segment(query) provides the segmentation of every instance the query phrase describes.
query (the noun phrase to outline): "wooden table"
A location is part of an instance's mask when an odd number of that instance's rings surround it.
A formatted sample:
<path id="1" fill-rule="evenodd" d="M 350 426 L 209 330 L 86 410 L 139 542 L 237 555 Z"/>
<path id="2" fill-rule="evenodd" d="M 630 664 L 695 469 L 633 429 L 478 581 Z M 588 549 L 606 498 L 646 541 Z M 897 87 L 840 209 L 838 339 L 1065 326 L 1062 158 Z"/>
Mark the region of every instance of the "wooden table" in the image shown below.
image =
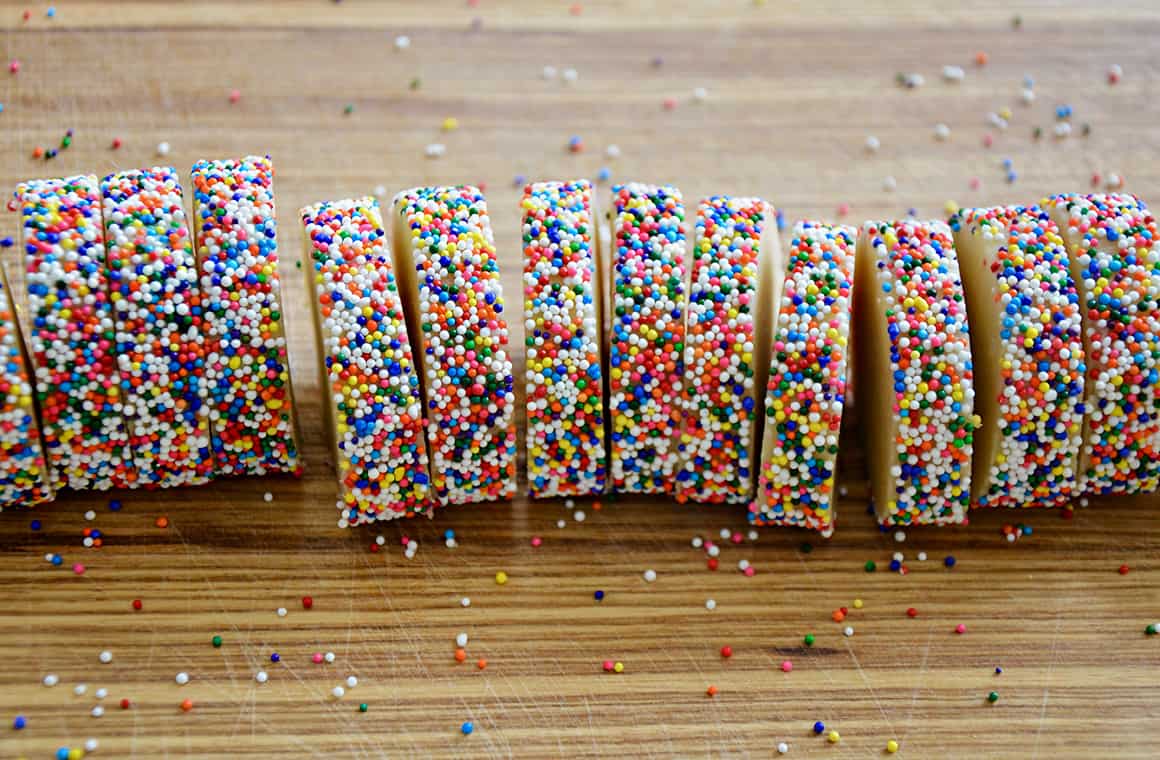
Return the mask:
<path id="1" fill-rule="evenodd" d="M 178 492 L 117 494 L 125 507 L 111 513 L 107 495 L 69 494 L 33 513 L 0 514 L 0 720 L 28 717 L 23 732 L 0 728 L 0 756 L 39 758 L 98 737 L 101 756 L 770 756 L 783 740 L 793 756 L 875 757 L 893 737 L 907 758 L 1154 756 L 1160 735 L 1160 639 L 1143 633 L 1160 615 L 1160 546 L 1155 497 L 1096 502 L 1067 522 L 1056 512 L 977 514 L 968 529 L 914 530 L 899 544 L 868 518 L 857 431 L 844 433 L 842 522 L 833 540 L 777 529 L 721 550 L 721 570 L 711 573 L 691 538 L 745 529 L 742 510 L 680 506 L 661 499 L 582 500 L 583 523 L 557 502 L 451 508 L 428 521 L 341 532 L 325 450 L 304 294 L 293 267 L 302 241 L 295 210 L 307 202 L 433 182 L 486 182 L 509 302 L 521 300 L 516 174 L 534 178 L 592 177 L 605 165 L 615 178 L 676 182 L 691 202 L 708 193 L 760 194 L 782 207 L 788 221 L 850 205 L 849 221 L 906 214 L 941 215 L 947 198 L 974 205 L 1034 201 L 1047 192 L 1087 189 L 1092 172 L 1123 174 L 1128 189 L 1160 203 L 1159 17 L 1151 0 L 943 4 L 867 1 L 655 3 L 479 2 L 224 2 L 174 5 L 143 0 L 130 3 L 60 2 L 53 20 L 39 3 L 22 23 L 23 2 L 0 4 L 0 55 L 23 61 L 17 77 L 0 71 L 0 189 L 30 177 L 171 163 L 186 173 L 194 159 L 269 152 L 276 162 L 287 313 L 308 463 L 305 479 L 235 479 Z M 70 127 L 75 143 L 49 164 L 29 157 L 34 146 L 53 147 Z M 1074 135 L 1052 139 L 1055 106 L 1073 105 Z M 1032 524 L 1034 533 L 1009 546 L 1000 529 L 1006 521 Z M 1014 113 L 1008 131 L 988 127 L 984 115 L 1008 105 Z M 926 85 L 909 91 L 894 83 L 897 72 L 921 72 Z M 816 719 L 842 733 L 837 746 L 810 732 Z M 939 77 L 943 64 L 963 66 L 966 81 L 949 85 Z M 458 632 L 470 633 L 467 664 L 452 659 Z M 104 548 L 81 548 L 84 527 L 103 531 Z M 1023 75 L 1035 77 L 1035 104 L 1019 103 Z M 99 687 L 108 688 L 103 718 L 89 717 Z M 894 551 L 905 553 L 907 576 L 886 570 Z M 360 682 L 339 701 L 330 692 L 351 674 Z M 1123 65 L 1124 80 L 1112 88 L 1104 78 L 1109 64 Z M 414 560 L 403 558 L 401 535 L 422 542 Z M 521 321 L 513 320 L 518 377 L 522 374 Z M 0 236 L 16 233 L 17 216 L 0 214 Z M 1001 158 L 1011 157 L 1019 180 L 1006 184 Z M 603 673 L 604 659 L 624 662 L 622 675 Z M 945 144 L 932 138 L 939 121 L 953 130 Z M 431 142 L 447 145 L 442 159 L 423 156 Z M 862 147 L 871 133 L 883 144 L 875 156 Z M 742 558 L 758 569 L 751 579 L 735 570 Z M 336 661 L 314 665 L 311 654 L 329 650 Z M 443 531 L 454 529 L 459 548 L 444 547 Z M 582 137 L 584 152 L 567 151 L 569 136 Z M 459 130 L 441 133 L 444 117 L 458 118 Z M 43 561 L 49 551 L 64 555 L 63 568 Z M 851 607 L 842 625 L 830 613 Z"/>

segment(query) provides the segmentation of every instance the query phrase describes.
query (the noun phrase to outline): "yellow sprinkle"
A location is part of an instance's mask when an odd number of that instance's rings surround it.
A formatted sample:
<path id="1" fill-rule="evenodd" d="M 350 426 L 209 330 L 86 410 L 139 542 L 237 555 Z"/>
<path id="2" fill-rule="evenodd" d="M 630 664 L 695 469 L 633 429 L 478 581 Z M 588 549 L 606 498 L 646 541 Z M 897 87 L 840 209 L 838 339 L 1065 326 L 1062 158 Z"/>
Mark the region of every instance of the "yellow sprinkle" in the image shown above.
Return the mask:
<path id="1" fill-rule="evenodd" d="M 830 743 L 835 744 L 840 741 L 840 737 L 839 733 L 835 730 L 831 730 L 827 735 L 827 739 Z"/>
<path id="2" fill-rule="evenodd" d="M 863 601 L 860 599 L 855 599 L 853 603 L 853 607 L 856 609 L 862 609 L 863 607 Z"/>
<path id="3" fill-rule="evenodd" d="M 448 117 L 443 120 L 442 127 L 443 131 L 448 131 L 446 132 L 454 131 L 458 126 L 458 120 L 453 117 Z"/>
<path id="4" fill-rule="evenodd" d="M 897 752 L 899 748 L 899 743 L 893 739 L 886 742 L 886 753 L 893 754 Z"/>
<path id="5" fill-rule="evenodd" d="M 960 210 L 960 206 L 953 200 L 947 200 L 944 205 L 944 210 L 947 215 L 952 215 L 956 213 Z"/>
<path id="6" fill-rule="evenodd" d="M 619 673 L 623 672 L 624 668 L 623 663 L 618 661 L 614 665 L 614 669 L 613 667 L 614 672 Z"/>
<path id="7" fill-rule="evenodd" d="M 495 576 L 495 580 L 498 585 L 503 585 L 507 583 L 508 577 L 505 571 L 498 571 Z"/>

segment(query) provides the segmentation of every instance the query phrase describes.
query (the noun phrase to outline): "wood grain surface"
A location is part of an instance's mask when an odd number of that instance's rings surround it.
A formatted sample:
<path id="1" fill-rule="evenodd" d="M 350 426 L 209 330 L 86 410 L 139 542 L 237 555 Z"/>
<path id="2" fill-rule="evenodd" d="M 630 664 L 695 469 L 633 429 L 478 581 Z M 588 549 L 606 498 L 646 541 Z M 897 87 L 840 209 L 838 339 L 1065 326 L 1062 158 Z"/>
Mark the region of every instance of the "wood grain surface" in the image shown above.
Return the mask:
<path id="1" fill-rule="evenodd" d="M 1086 189 L 1092 172 L 1123 174 L 1127 189 L 1160 204 L 1160 18 L 1152 0 L 978 2 L 583 2 L 366 2 L 57 2 L 55 19 L 24 1 L 0 3 L 0 62 L 22 61 L 18 76 L 0 69 L 0 186 L 7 194 L 20 179 L 171 163 L 186 176 L 193 160 L 268 152 L 275 161 L 288 326 L 308 466 L 304 478 L 232 479 L 178 492 L 119 494 L 124 509 L 110 512 L 107 495 L 68 493 L 44 508 L 0 514 L 0 757 L 42 758 L 97 737 L 100 757 L 367 757 L 770 757 L 784 740 L 792 757 L 875 757 L 895 738 L 909 758 L 1154 757 L 1160 734 L 1160 637 L 1145 637 L 1144 626 L 1160 618 L 1160 544 L 1156 497 L 1097 501 L 1066 521 L 1056 512 L 974 514 L 969 528 L 914 530 L 898 544 L 867 516 L 863 460 L 850 425 L 843 435 L 841 520 L 833 540 L 777 529 L 721 550 L 721 569 L 711 573 L 690 539 L 745 528 L 742 510 L 680 506 L 663 499 L 584 500 L 582 524 L 559 501 L 450 508 L 427 521 L 340 532 L 327 453 L 304 292 L 294 268 L 302 238 L 295 211 L 307 202 L 429 183 L 486 182 L 507 297 L 517 313 L 521 299 L 517 174 L 531 179 L 593 177 L 606 165 L 615 179 L 675 182 L 691 203 L 707 193 L 759 194 L 783 208 L 788 222 L 850 206 L 848 221 L 917 212 L 941 217 L 946 199 L 975 205 L 1034 200 L 1049 192 Z M 1074 135 L 1050 138 L 1056 105 L 1073 106 Z M 70 127 L 75 143 L 50 163 L 30 157 L 34 146 L 53 147 Z M 1000 531 L 1004 522 L 1029 522 L 1035 533 L 1008 545 Z M 518 386 L 522 392 L 522 322 L 512 319 Z M 921 72 L 927 84 L 912 91 L 895 85 L 897 72 Z M 984 116 L 1009 105 L 1011 128 L 994 131 Z M 816 719 L 841 732 L 836 746 L 809 731 Z M 541 77 L 544 65 L 577 71 L 575 83 Z M 467 664 L 452 659 L 458 632 L 470 634 Z M 84 527 L 103 531 L 103 549 L 82 548 Z M 1035 77 L 1035 104 L 1018 102 L 1024 75 Z M 17 233 L 18 216 L 0 212 L 0 237 Z M 940 80 L 947 63 L 967 69 L 959 85 Z M 108 688 L 104 717 L 90 717 L 97 688 Z M 908 576 L 887 571 L 892 552 L 904 552 Z M 350 674 L 360 681 L 341 701 L 329 695 Z M 401 535 L 422 542 L 414 560 L 403 558 Z M 1120 63 L 1124 80 L 1109 87 L 1106 69 Z M 443 158 L 423 157 L 430 142 L 446 144 Z M 1010 157 L 1019 177 L 1007 185 L 1002 158 Z M 312 653 L 334 651 L 334 664 L 312 664 Z M 947 143 L 932 138 L 939 121 L 953 130 Z M 621 675 L 603 673 L 604 659 L 624 662 Z M 883 144 L 873 156 L 862 147 L 871 133 Z M 742 558 L 758 569 L 749 579 L 735 569 Z M 568 153 L 569 136 L 582 137 L 585 151 Z M 16 247 L 1 253 L 9 268 L 20 260 Z M 458 131 L 439 131 L 446 116 L 459 119 Z M 852 607 L 845 623 L 830 620 L 840 606 Z M 62 568 L 43 561 L 49 551 L 64 555 Z M 445 530 L 454 529 L 459 548 L 444 547 Z"/>

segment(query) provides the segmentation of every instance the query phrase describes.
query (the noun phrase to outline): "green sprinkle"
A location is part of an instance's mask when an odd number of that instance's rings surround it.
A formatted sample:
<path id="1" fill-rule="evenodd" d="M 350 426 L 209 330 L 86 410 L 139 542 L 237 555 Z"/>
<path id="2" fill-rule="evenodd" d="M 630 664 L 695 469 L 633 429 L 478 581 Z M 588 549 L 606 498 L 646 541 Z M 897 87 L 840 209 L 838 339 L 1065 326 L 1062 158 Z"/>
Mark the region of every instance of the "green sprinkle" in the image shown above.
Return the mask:
<path id="1" fill-rule="evenodd" d="M 803 542 L 800 547 L 801 553 L 806 554 L 812 553 L 813 545 L 807 542 Z"/>
<path id="2" fill-rule="evenodd" d="M 355 109 L 354 104 L 347 104 L 344 108 L 344 114 L 349 115 L 353 113 Z"/>
<path id="3" fill-rule="evenodd" d="M 812 646 L 815 642 L 815 636 L 812 634 L 806 634 L 804 638 L 804 644 L 808 647 Z"/>
<path id="4" fill-rule="evenodd" d="M 368 707 L 367 703 L 360 703 L 358 708 L 360 713 L 365 713 L 368 711 Z"/>
<path id="5" fill-rule="evenodd" d="M 1160 626 L 1157 624 L 1149 624 L 1145 629 L 1145 633 L 1150 636 L 1155 635 L 1160 632 Z"/>
<path id="6" fill-rule="evenodd" d="M 876 563 L 872 560 L 865 562 L 864 568 L 866 572 L 874 572 L 876 569 Z"/>
<path id="7" fill-rule="evenodd" d="M 999 698 L 999 694 L 995 691 L 991 691 L 987 696 L 987 700 L 989 703 L 993 703 L 997 702 Z"/>
<path id="8" fill-rule="evenodd" d="M 222 644 L 222 637 L 219 635 L 214 635 L 211 641 L 213 648 L 220 648 Z"/>

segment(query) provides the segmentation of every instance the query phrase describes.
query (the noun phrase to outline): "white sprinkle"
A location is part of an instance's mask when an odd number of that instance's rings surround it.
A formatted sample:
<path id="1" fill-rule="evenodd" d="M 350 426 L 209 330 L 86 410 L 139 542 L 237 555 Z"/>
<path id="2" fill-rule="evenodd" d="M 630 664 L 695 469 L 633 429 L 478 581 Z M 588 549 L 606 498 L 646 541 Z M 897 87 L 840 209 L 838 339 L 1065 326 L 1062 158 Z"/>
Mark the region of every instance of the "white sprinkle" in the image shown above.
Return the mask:
<path id="1" fill-rule="evenodd" d="M 92 547 L 94 542 L 92 537 L 85 537 L 82 542 L 84 547 L 88 548 Z"/>
<path id="2" fill-rule="evenodd" d="M 905 531 L 901 530 L 897 530 L 893 535 L 894 540 L 899 543 L 905 542 L 907 537 Z"/>
<path id="3" fill-rule="evenodd" d="M 883 180 L 882 186 L 885 191 L 890 192 L 894 191 L 897 187 L 897 182 L 894 176 L 888 174 Z"/>
<path id="4" fill-rule="evenodd" d="M 96 511 L 91 510 L 84 512 L 84 519 L 88 521 L 94 520 L 96 516 Z"/>
<path id="5" fill-rule="evenodd" d="M 900 552 L 895 552 L 892 557 L 893 560 L 900 562 L 904 561 L 904 555 Z"/>
<path id="6" fill-rule="evenodd" d="M 912 89 L 920 87 L 924 84 L 925 80 L 921 74 L 915 73 L 909 73 L 904 75 L 903 79 L 903 83 L 907 88 Z"/>
<path id="7" fill-rule="evenodd" d="M 463 597 L 460 601 L 461 606 L 465 608 L 470 607 L 471 601 L 469 597 Z"/>
<path id="8" fill-rule="evenodd" d="M 1009 125 L 1008 121 L 997 113 L 995 112 L 988 112 L 986 119 L 987 123 L 1001 130 L 1007 129 Z"/>
<path id="9" fill-rule="evenodd" d="M 657 578 L 657 574 L 655 570 L 651 569 L 647 569 L 643 574 L 644 580 L 649 583 L 655 582 Z"/>
<path id="10" fill-rule="evenodd" d="M 280 617 L 285 617 L 287 614 L 287 609 L 283 607 L 278 607 L 275 613 Z"/>
<path id="11" fill-rule="evenodd" d="M 713 544 L 708 547 L 707 552 L 708 556 L 713 557 L 719 556 L 720 552 L 720 548 L 715 544 Z"/>
<path id="12" fill-rule="evenodd" d="M 707 610 L 712 611 L 716 609 L 717 604 L 714 599 L 709 599 L 705 601 L 705 606 Z"/>
<path id="13" fill-rule="evenodd" d="M 78 696 L 84 695 L 87 690 L 87 684 L 81 683 L 75 686 L 73 690 L 74 694 Z"/>
<path id="14" fill-rule="evenodd" d="M 377 185 L 374 189 L 374 195 L 380 198 L 386 195 L 388 189 L 383 185 Z"/>
<path id="15" fill-rule="evenodd" d="M 946 141 L 950 136 L 951 132 L 950 127 L 943 123 L 938 123 L 934 129 L 934 134 L 935 138 L 941 141 Z"/>
<path id="16" fill-rule="evenodd" d="M 384 536 L 379 534 L 376 538 L 376 544 L 380 546 L 384 546 L 386 541 Z"/>
<path id="17" fill-rule="evenodd" d="M 448 548 L 455 548 L 459 545 L 454 537 L 445 539 L 445 546 Z"/>
<path id="18" fill-rule="evenodd" d="M 698 102 L 702 102 L 708 97 L 708 93 L 705 87 L 698 87 L 693 90 L 693 99 Z"/>
<path id="19" fill-rule="evenodd" d="M 922 551 L 920 551 L 917 555 L 917 559 L 920 561 L 925 561 L 927 560 L 927 556 L 926 552 Z"/>
<path id="20" fill-rule="evenodd" d="M 1011 533 L 1006 535 L 1006 539 L 1009 543 L 1013 543 L 1016 539 L 1016 535 L 1013 533 Z"/>
<path id="21" fill-rule="evenodd" d="M 579 77 L 578 72 L 573 68 L 565 68 L 562 73 L 562 79 L 567 84 L 575 83 Z"/>
<path id="22" fill-rule="evenodd" d="M 431 143 L 426 146 L 425 155 L 429 158 L 436 158 L 444 155 L 446 151 L 446 145 L 439 143 Z"/>
<path id="23" fill-rule="evenodd" d="M 542 70 L 542 75 L 543 79 L 548 80 L 555 79 L 558 73 L 556 67 L 549 65 L 545 65 Z"/>
<path id="24" fill-rule="evenodd" d="M 1023 88 L 1020 94 L 1022 102 L 1029 105 L 1033 103 L 1036 97 L 1034 90 L 1029 88 Z"/>
<path id="25" fill-rule="evenodd" d="M 562 529 L 566 527 L 566 521 L 562 519 L 559 519 L 556 524 L 557 528 L 558 528 Z"/>
<path id="26" fill-rule="evenodd" d="M 178 685 L 186 685 L 189 681 L 189 675 L 185 672 L 180 672 L 175 676 L 175 680 Z"/>
<path id="27" fill-rule="evenodd" d="M 345 694 L 345 690 L 340 684 L 332 689 L 332 696 L 336 699 L 341 699 Z"/>
<path id="28" fill-rule="evenodd" d="M 731 531 L 727 528 L 722 528 L 719 532 L 719 538 L 726 540 L 731 537 Z"/>
<path id="29" fill-rule="evenodd" d="M 748 540 L 752 542 L 758 540 L 759 536 L 759 532 L 754 529 L 750 529 L 747 535 Z"/>
<path id="30" fill-rule="evenodd" d="M 265 502 L 269 503 L 274 500 L 274 496 L 272 492 L 266 491 L 263 496 Z"/>
<path id="31" fill-rule="evenodd" d="M 1117 64 L 1111 64 L 1108 69 L 1108 74 L 1109 78 L 1118 78 L 1122 77 L 1123 71 L 1121 65 Z"/>
<path id="32" fill-rule="evenodd" d="M 844 497 L 848 495 L 849 491 L 848 487 L 844 485 L 839 485 L 838 492 L 840 496 Z"/>
<path id="33" fill-rule="evenodd" d="M 346 682 L 347 688 L 350 689 L 357 687 L 358 683 L 358 678 L 352 675 L 347 677 Z"/>
<path id="34" fill-rule="evenodd" d="M 1110 173 L 1105 181 L 1105 188 L 1109 190 L 1116 189 L 1122 186 L 1123 182 L 1121 178 L 1118 174 Z"/>
<path id="35" fill-rule="evenodd" d="M 865 147 L 868 152 L 875 153 L 880 149 L 880 141 L 875 135 L 868 135 L 865 141 Z"/>
<path id="36" fill-rule="evenodd" d="M 777 750 L 780 754 L 784 754 L 788 753 L 789 749 L 789 745 L 784 742 L 780 742 L 777 746 Z"/>
<path id="37" fill-rule="evenodd" d="M 43 677 L 43 682 L 44 686 L 48 687 L 52 687 L 56 685 L 59 681 L 58 675 L 53 674 L 49 674 Z"/>
<path id="38" fill-rule="evenodd" d="M 750 567 L 750 562 L 746 559 L 741 559 L 738 563 L 738 569 L 743 572 Z"/>
<path id="39" fill-rule="evenodd" d="M 468 634 L 465 632 L 460 632 L 456 637 L 456 643 L 458 647 L 466 647 L 468 642 Z"/>
<path id="40" fill-rule="evenodd" d="M 255 680 L 259 683 L 266 683 L 268 679 L 268 674 L 264 671 L 258 671 L 255 676 Z"/>
<path id="41" fill-rule="evenodd" d="M 411 41 L 409 37 L 405 35 L 400 35 L 395 38 L 394 43 L 396 50 L 405 50 L 409 48 L 411 44 Z"/>
<path id="42" fill-rule="evenodd" d="M 325 662 L 329 663 L 333 663 L 335 660 L 335 654 L 332 652 L 326 652 L 324 656 Z"/>
<path id="43" fill-rule="evenodd" d="M 621 156 L 621 150 L 617 144 L 611 144 L 606 147 L 605 152 L 606 157 L 610 159 L 615 159 Z"/>
<path id="44" fill-rule="evenodd" d="M 46 553 L 44 556 L 45 561 L 48 562 L 52 562 L 53 559 L 55 555 L 52 553 Z"/>
<path id="45" fill-rule="evenodd" d="M 103 700 L 108 694 L 108 690 L 102 687 L 97 689 L 94 693 L 95 697 L 99 700 Z"/>
<path id="46" fill-rule="evenodd" d="M 1072 128 L 1070 122 L 1065 121 L 1056 123 L 1053 128 L 1053 132 L 1056 137 L 1061 138 L 1067 137 L 1071 134 Z"/>
<path id="47" fill-rule="evenodd" d="M 103 664 L 107 664 L 111 662 L 113 658 L 111 651 L 105 650 L 99 653 L 99 661 Z"/>
<path id="48" fill-rule="evenodd" d="M 575 507 L 575 503 L 573 499 L 569 498 L 564 500 L 564 507 L 567 509 L 572 509 Z"/>
<path id="49" fill-rule="evenodd" d="M 167 156 L 169 153 L 171 148 L 168 142 L 163 141 L 157 144 L 156 151 L 158 156 Z"/>
<path id="50" fill-rule="evenodd" d="M 692 539 L 691 544 L 693 548 L 698 549 L 703 547 L 704 541 L 700 536 L 697 536 Z"/>
<path id="51" fill-rule="evenodd" d="M 846 626 L 843 631 L 844 636 L 848 637 L 852 637 L 854 634 L 854 628 L 850 626 Z"/>
<path id="52" fill-rule="evenodd" d="M 956 83 L 961 82 L 965 76 L 965 72 L 961 67 L 948 65 L 943 67 L 942 72 L 943 79 L 949 82 Z"/>
<path id="53" fill-rule="evenodd" d="M 91 708 L 91 713 L 92 717 L 97 718 L 102 717 L 104 713 L 104 709 L 102 705 L 98 705 Z"/>
<path id="54" fill-rule="evenodd" d="M 1081 497 L 1079 500 L 1079 506 L 1085 508 L 1089 506 L 1090 502 L 1087 497 Z"/>
<path id="55" fill-rule="evenodd" d="M 84 743 L 84 748 L 86 752 L 91 753 L 96 751 L 99 746 L 99 741 L 95 738 L 88 738 Z"/>
<path id="56" fill-rule="evenodd" d="M 574 512 L 573 517 L 576 522 L 583 522 L 586 518 L 586 514 L 583 510 L 578 510 Z"/>

